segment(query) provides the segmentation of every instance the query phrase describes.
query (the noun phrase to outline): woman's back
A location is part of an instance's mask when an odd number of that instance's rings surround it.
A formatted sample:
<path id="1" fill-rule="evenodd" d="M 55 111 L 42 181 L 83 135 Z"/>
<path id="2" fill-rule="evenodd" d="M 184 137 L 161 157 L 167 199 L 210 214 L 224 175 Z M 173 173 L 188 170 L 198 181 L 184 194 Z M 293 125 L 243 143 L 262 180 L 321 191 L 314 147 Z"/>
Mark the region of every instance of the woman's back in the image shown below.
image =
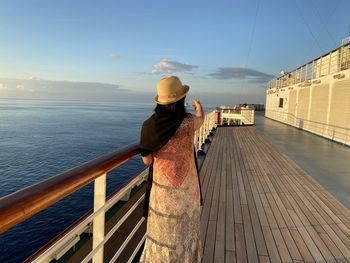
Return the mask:
<path id="1" fill-rule="evenodd" d="M 168 183 L 176 187 L 180 186 L 187 175 L 191 175 L 196 174 L 196 169 L 194 159 L 194 119 L 193 115 L 189 114 L 183 121 L 178 129 L 172 137 L 167 144 L 154 154 L 154 169 L 157 171 L 161 171 L 165 178 L 160 179 Z"/>
<path id="2" fill-rule="evenodd" d="M 153 154 L 154 159 L 153 180 L 150 196 L 149 214 L 147 228 L 147 236 L 144 253 L 141 258 L 141 262 L 200 262 L 200 253 L 201 249 L 200 238 L 200 194 L 198 178 L 194 158 L 194 143 L 195 117 L 189 114 L 183 121 L 178 129 L 166 145 Z"/>

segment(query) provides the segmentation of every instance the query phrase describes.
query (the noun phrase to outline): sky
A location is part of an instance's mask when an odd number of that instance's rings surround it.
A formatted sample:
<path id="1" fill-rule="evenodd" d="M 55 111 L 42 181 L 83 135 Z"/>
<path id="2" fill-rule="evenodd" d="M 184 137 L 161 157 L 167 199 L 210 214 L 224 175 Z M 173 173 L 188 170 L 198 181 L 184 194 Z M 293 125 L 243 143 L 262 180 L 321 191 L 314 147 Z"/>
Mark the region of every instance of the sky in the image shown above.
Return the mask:
<path id="1" fill-rule="evenodd" d="M 294 0 L 290 1 L 278 0 L 265 0 L 159 1 L 141 1 L 130 0 L 126 1 L 36 0 L 0 0 L 0 98 L 59 99 L 103 100 L 129 100 L 151 101 L 156 92 L 157 81 L 165 75 L 178 75 L 183 83 L 190 85 L 189 97 L 195 97 L 214 104 L 247 102 L 248 103 L 265 103 L 265 89 L 267 81 L 279 75 L 282 70 L 291 70 L 339 46 L 342 39 L 350 35 L 350 21 L 348 13 L 350 9 L 350 0 Z"/>

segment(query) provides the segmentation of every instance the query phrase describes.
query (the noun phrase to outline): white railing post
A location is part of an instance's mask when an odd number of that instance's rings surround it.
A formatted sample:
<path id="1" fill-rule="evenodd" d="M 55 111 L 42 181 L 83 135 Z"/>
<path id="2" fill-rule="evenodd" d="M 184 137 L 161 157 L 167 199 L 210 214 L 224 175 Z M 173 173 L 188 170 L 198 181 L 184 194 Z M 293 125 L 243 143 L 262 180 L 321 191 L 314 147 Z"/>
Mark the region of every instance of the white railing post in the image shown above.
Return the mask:
<path id="1" fill-rule="evenodd" d="M 209 129 L 210 123 L 209 125 L 210 119 L 210 114 L 207 119 L 206 125 L 207 129 L 206 127 L 207 133 L 207 135 L 209 135 L 210 127 Z"/>
<path id="2" fill-rule="evenodd" d="M 201 130 L 201 135 L 200 146 L 198 147 L 202 148 L 201 145 L 202 147 L 204 133 L 204 128 L 202 125 Z"/>
<path id="3" fill-rule="evenodd" d="M 196 149 L 196 153 L 199 149 L 198 148 L 198 131 L 195 131 L 194 141 L 194 145 Z"/>
<path id="4" fill-rule="evenodd" d="M 339 52 L 340 52 L 339 59 L 338 71 L 341 71 L 342 69 L 343 55 L 344 50 L 343 45 L 342 45 Z"/>
<path id="5" fill-rule="evenodd" d="M 305 68 L 304 81 L 308 80 L 307 79 L 308 67 L 308 63 L 307 65 L 306 63 Z"/>
<path id="6" fill-rule="evenodd" d="M 104 174 L 94 180 L 94 212 L 95 212 L 100 208 L 105 205 L 106 199 L 106 174 Z M 93 223 L 93 249 L 94 249 L 104 240 L 105 220 L 105 212 L 102 212 L 94 218 Z M 94 263 L 103 263 L 104 251 L 103 245 L 98 252 L 93 256 L 92 261 Z"/>
<path id="7" fill-rule="evenodd" d="M 201 127 L 198 132 L 198 138 L 197 145 L 199 151 L 201 149 L 200 145 L 201 137 Z"/>
<path id="8" fill-rule="evenodd" d="M 196 140 L 197 146 L 197 151 L 201 150 L 200 149 L 200 145 L 199 147 L 200 143 L 200 130 L 198 130 L 197 141 Z"/>

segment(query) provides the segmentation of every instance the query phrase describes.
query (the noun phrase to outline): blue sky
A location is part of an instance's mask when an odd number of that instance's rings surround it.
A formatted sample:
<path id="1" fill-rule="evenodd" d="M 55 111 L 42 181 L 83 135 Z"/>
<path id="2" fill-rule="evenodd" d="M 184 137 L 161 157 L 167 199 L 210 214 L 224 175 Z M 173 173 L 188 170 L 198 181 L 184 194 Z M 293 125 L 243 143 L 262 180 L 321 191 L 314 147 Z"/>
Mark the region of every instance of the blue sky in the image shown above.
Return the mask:
<path id="1" fill-rule="evenodd" d="M 107 83 L 135 92 L 154 92 L 156 83 L 163 75 L 174 74 L 180 76 L 199 97 L 201 93 L 212 94 L 230 94 L 234 97 L 245 95 L 245 99 L 263 103 L 265 82 L 282 70 L 290 70 L 338 46 L 343 38 L 350 35 L 350 21 L 348 13 L 350 9 L 350 1 L 344 0 L 327 1 L 323 0 L 307 0 L 281 1 L 273 0 L 215 1 L 65 1 L 1 0 L 0 5 L 0 79 L 27 79 L 32 77 L 46 80 Z M 0 97 L 4 97 L 6 81 L 3 81 Z M 31 87 L 31 93 L 35 98 L 35 88 Z M 26 88 L 20 88 L 15 92 L 22 92 Z"/>

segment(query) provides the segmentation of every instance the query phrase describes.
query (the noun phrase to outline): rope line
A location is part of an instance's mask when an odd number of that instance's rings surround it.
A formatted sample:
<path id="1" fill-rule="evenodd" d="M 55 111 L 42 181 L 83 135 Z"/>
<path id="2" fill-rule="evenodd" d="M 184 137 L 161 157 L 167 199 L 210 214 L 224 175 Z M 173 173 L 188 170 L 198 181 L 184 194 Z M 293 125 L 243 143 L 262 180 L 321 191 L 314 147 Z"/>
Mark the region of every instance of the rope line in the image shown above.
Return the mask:
<path id="1" fill-rule="evenodd" d="M 254 20 L 252 29 L 250 37 L 250 41 L 248 47 L 248 51 L 246 59 L 244 68 L 247 69 L 250 56 L 252 48 L 255 32 L 256 24 L 259 11 L 260 7 L 260 4 L 261 0 L 258 0 L 257 3 Z M 246 82 L 246 78 L 244 78 L 243 80 L 242 78 L 239 94 L 239 102 L 242 96 L 242 92 L 244 85 L 245 87 Z"/>
<path id="2" fill-rule="evenodd" d="M 322 25 L 322 28 L 319 35 L 319 37 L 321 33 L 324 29 L 332 41 L 334 45 L 337 45 L 337 43 L 335 39 L 328 29 L 326 22 L 323 19 L 317 7 L 317 4 L 315 4 L 313 9 L 314 13 L 315 13 L 319 20 Z M 334 9 L 331 14 L 333 15 L 333 14 L 337 9 L 339 5 L 335 5 Z M 329 22 L 331 16 L 328 16 L 327 22 Z"/>
<path id="3" fill-rule="evenodd" d="M 318 47 L 321 51 L 322 53 L 326 53 L 325 52 L 318 41 L 316 37 L 311 29 L 311 28 L 304 16 L 298 4 L 298 0 L 296 0 L 295 3 L 296 8 L 299 14 L 302 19 L 303 22 L 307 28 L 310 34 L 314 40 Z"/>

